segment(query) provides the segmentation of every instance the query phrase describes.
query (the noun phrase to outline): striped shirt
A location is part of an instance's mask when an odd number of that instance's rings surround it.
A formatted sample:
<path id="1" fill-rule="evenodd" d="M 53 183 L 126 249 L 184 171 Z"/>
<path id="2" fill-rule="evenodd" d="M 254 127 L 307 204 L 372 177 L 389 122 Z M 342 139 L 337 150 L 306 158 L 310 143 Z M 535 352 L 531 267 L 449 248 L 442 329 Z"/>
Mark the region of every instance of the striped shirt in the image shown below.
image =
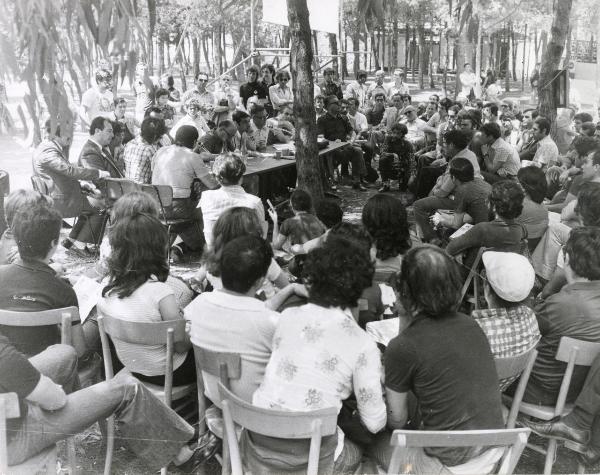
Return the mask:
<path id="1" fill-rule="evenodd" d="M 159 322 L 163 321 L 159 306 L 160 301 L 170 295 L 175 295 L 173 290 L 168 284 L 153 280 L 149 280 L 135 290 L 129 297 L 121 298 L 114 294 L 105 296 L 99 300 L 97 307 L 100 314 L 130 322 Z M 130 343 L 121 340 L 113 339 L 117 354 L 120 360 L 129 371 L 148 376 L 159 376 L 165 374 L 166 351 L 166 345 L 142 345 Z M 185 360 L 187 352 L 181 353 L 174 352 L 173 370 L 177 369 Z"/>

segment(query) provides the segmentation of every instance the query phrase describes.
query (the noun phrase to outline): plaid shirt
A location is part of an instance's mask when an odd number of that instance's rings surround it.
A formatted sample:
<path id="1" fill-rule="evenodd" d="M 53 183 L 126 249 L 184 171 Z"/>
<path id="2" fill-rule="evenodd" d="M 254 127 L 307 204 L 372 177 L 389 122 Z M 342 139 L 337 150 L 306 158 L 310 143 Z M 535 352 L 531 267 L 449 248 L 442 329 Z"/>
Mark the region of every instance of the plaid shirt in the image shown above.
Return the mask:
<path id="1" fill-rule="evenodd" d="M 541 338 L 536 317 L 532 309 L 526 306 L 522 305 L 511 309 L 500 308 L 479 310 L 472 311 L 472 316 L 487 336 L 494 358 L 505 358 L 519 355 L 535 347 Z M 517 377 L 500 380 L 501 390 L 506 389 Z"/>
<path id="2" fill-rule="evenodd" d="M 124 151 L 123 159 L 125 163 L 125 178 L 138 183 L 146 184 L 151 183 L 152 173 L 151 168 L 151 164 L 153 157 L 157 150 L 156 145 L 151 145 L 144 141 L 140 135 L 126 144 Z"/>

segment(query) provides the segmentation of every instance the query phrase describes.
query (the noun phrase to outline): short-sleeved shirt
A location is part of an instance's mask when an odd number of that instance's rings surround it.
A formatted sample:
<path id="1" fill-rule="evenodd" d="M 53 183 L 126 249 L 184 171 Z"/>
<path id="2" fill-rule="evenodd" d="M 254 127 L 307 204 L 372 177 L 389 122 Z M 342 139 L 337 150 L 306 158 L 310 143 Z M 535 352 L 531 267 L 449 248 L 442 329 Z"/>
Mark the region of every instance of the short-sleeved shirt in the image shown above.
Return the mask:
<path id="1" fill-rule="evenodd" d="M 541 166 L 545 165 L 549 166 L 554 164 L 558 162 L 559 156 L 559 152 L 557 146 L 550 136 L 546 136 L 538 142 L 536 152 L 533 158 L 533 161 Z"/>
<path id="2" fill-rule="evenodd" d="M 390 341 L 385 354 L 385 387 L 400 393 L 412 392 L 418 401 L 422 423 L 425 430 L 463 430 L 494 429 L 504 427 L 497 373 L 488 341 L 482 330 L 472 318 L 459 312 L 436 319 L 424 316 L 417 317 L 402 333 Z M 431 448 L 425 450 L 429 455 L 437 457 L 445 466 L 455 466 L 467 461 L 477 454 L 472 448 Z"/>
<path id="3" fill-rule="evenodd" d="M 541 338 L 534 310 L 524 305 L 508 308 L 499 308 L 476 310 L 472 312 L 472 316 L 482 329 L 488 339 L 494 358 L 505 358 L 517 356 L 531 350 Z M 501 389 L 507 388 L 517 377 L 500 380 Z"/>
<path id="4" fill-rule="evenodd" d="M 353 129 L 347 117 L 342 115 L 334 116 L 329 113 L 327 113 L 318 118 L 317 123 L 318 134 L 323 135 L 328 140 L 334 141 L 338 139 L 342 141 L 346 140 L 348 135 L 352 134 Z"/>
<path id="5" fill-rule="evenodd" d="M 520 159 L 516 148 L 502 138 L 498 138 L 490 147 L 494 166 L 501 164 L 496 172 L 497 174 L 499 170 L 503 170 L 506 174 L 506 176 L 516 176 L 520 167 Z"/>
<path id="6" fill-rule="evenodd" d="M 265 370 L 271 354 L 272 342 L 279 314 L 268 309 L 263 301 L 251 297 L 225 292 L 220 289 L 198 295 L 185 309 L 185 319 L 191 321 L 190 337 L 193 344 L 218 352 L 234 352 L 240 354 L 242 360 L 241 379 L 232 381 L 232 391 L 244 400 L 251 401 L 252 395 L 263 379 Z M 218 400 L 217 378 L 203 373 L 208 397 L 213 401 Z"/>
<path id="7" fill-rule="evenodd" d="M 170 185 L 173 189 L 173 198 L 177 199 L 190 197 L 191 187 L 194 178 L 199 178 L 207 188 L 216 188 L 218 185 L 211 173 L 209 169 L 204 163 L 200 155 L 184 147 L 175 145 L 171 145 L 162 148 L 157 152 L 153 159 L 152 166 L 152 184 L 159 185 Z"/>
<path id="8" fill-rule="evenodd" d="M 160 301 L 170 295 L 174 295 L 173 289 L 165 283 L 154 280 L 149 280 L 137 288 L 129 297 L 120 298 L 115 293 L 111 293 L 100 299 L 97 306 L 99 314 L 130 322 L 159 322 L 163 321 L 159 306 Z M 148 376 L 159 376 L 165 374 L 166 351 L 166 345 L 141 345 L 113 339 L 117 355 L 124 366 L 133 372 Z M 187 352 L 181 353 L 174 352 L 173 369 L 177 369 L 186 358 Z"/>
<path id="9" fill-rule="evenodd" d="M 530 376 L 529 384 L 537 386 L 547 395 L 549 400 L 555 401 L 559 390 L 566 367 L 566 363 L 557 361 L 555 357 L 561 337 L 566 336 L 587 341 L 600 342 L 600 281 L 578 282 L 565 285 L 559 292 L 549 297 L 535 308 L 535 312 L 542 337 L 537 347 L 538 355 Z M 572 401 L 579 393 L 583 385 L 589 368 L 576 365 L 567 397 L 567 401 Z M 537 401 L 526 401 L 536 403 Z"/>
<path id="10" fill-rule="evenodd" d="M 546 231 L 549 222 L 548 211 L 542 204 L 534 202 L 526 196 L 523 202 L 523 210 L 520 216 L 515 221 L 524 225 L 527 230 L 528 238 L 531 239 L 541 238 Z"/>
<path id="11" fill-rule="evenodd" d="M 20 417 L 8 420 L 7 426 L 9 437 L 12 432 L 18 430 L 20 425 L 20 421 L 27 415 L 27 405 L 24 400 L 35 388 L 39 382 L 41 376 L 37 369 L 33 366 L 25 356 L 18 352 L 5 336 L 0 335 L 0 393 L 15 392 L 19 398 L 20 410 Z"/>
<path id="12" fill-rule="evenodd" d="M 141 184 L 147 184 L 151 183 L 152 177 L 151 163 L 158 146 L 147 143 L 140 135 L 126 144 L 124 151 L 123 159 L 125 163 L 125 178 Z"/>
<path id="13" fill-rule="evenodd" d="M 44 263 L 27 260 L 20 260 L 13 264 L 0 266 L 0 309 L 24 312 L 32 312 L 56 309 L 72 306 L 78 306 L 78 300 L 72 287 L 65 281 L 57 276 L 54 270 Z M 57 325 L 50 326 L 28 327 L 0 326 L 0 333 L 5 335 L 18 351 L 31 355 L 39 353 L 51 345 L 60 343 L 60 332 Z"/>
<path id="14" fill-rule="evenodd" d="M 261 81 L 252 83 L 248 82 L 240 85 L 240 97 L 242 101 L 243 106 L 247 108 L 247 102 L 250 97 L 256 96 L 260 100 L 262 99 L 264 103 L 268 99 L 269 93 L 267 85 Z"/>
<path id="15" fill-rule="evenodd" d="M 280 234 L 288 237 L 291 245 L 299 244 L 303 244 L 308 241 L 318 237 L 325 233 L 327 229 L 323 223 L 315 216 L 306 212 L 299 212 L 294 216 L 285 220 L 280 229 Z"/>
<path id="16" fill-rule="evenodd" d="M 108 89 L 101 93 L 97 87 L 93 87 L 84 92 L 80 103 L 87 108 L 87 113 L 88 121 L 90 122 L 95 118 L 99 116 L 110 118 L 111 114 L 114 110 L 114 96 L 112 91 Z"/>
<path id="17" fill-rule="evenodd" d="M 460 184 L 455 191 L 455 211 L 458 213 L 467 213 L 472 217 L 475 224 L 482 222 L 488 221 L 489 211 L 488 201 L 491 190 L 491 185 L 481 178 L 475 178 L 474 180 Z"/>
<path id="18" fill-rule="evenodd" d="M 341 87 L 337 83 L 333 82 L 329 83 L 325 81 L 320 84 L 319 86 L 321 90 L 321 94 L 326 98 L 332 95 L 336 96 L 338 99 L 342 99 L 343 95 Z"/>

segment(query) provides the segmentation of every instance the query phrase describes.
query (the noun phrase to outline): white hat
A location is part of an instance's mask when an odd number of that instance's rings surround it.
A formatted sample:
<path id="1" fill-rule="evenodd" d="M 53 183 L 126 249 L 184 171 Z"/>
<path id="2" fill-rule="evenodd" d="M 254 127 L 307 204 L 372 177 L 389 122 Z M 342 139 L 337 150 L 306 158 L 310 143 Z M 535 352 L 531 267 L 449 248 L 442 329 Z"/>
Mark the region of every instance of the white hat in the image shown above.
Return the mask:
<path id="1" fill-rule="evenodd" d="M 497 295 L 504 300 L 511 302 L 520 302 L 527 298 L 533 287 L 535 278 L 535 271 L 527 258 L 519 254 L 510 252 L 503 252 L 487 251 L 482 254 L 482 259 L 485 267 L 487 280 Z"/>

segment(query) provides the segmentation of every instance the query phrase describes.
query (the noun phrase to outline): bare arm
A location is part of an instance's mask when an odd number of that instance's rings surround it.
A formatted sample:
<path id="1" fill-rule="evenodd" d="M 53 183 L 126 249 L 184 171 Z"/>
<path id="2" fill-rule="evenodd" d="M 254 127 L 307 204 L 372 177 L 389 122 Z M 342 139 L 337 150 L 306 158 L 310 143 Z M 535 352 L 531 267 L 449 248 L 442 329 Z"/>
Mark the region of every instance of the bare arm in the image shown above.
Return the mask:
<path id="1" fill-rule="evenodd" d="M 164 297 L 159 303 L 159 310 L 163 321 L 179 320 L 184 318 L 173 294 Z M 175 351 L 179 353 L 183 353 L 187 351 L 191 348 L 191 343 L 186 332 L 182 340 L 175 341 Z"/>
<path id="2" fill-rule="evenodd" d="M 387 424 L 390 429 L 395 430 L 404 428 L 408 419 L 408 412 L 407 393 L 400 393 L 386 387 L 387 418 Z"/>

